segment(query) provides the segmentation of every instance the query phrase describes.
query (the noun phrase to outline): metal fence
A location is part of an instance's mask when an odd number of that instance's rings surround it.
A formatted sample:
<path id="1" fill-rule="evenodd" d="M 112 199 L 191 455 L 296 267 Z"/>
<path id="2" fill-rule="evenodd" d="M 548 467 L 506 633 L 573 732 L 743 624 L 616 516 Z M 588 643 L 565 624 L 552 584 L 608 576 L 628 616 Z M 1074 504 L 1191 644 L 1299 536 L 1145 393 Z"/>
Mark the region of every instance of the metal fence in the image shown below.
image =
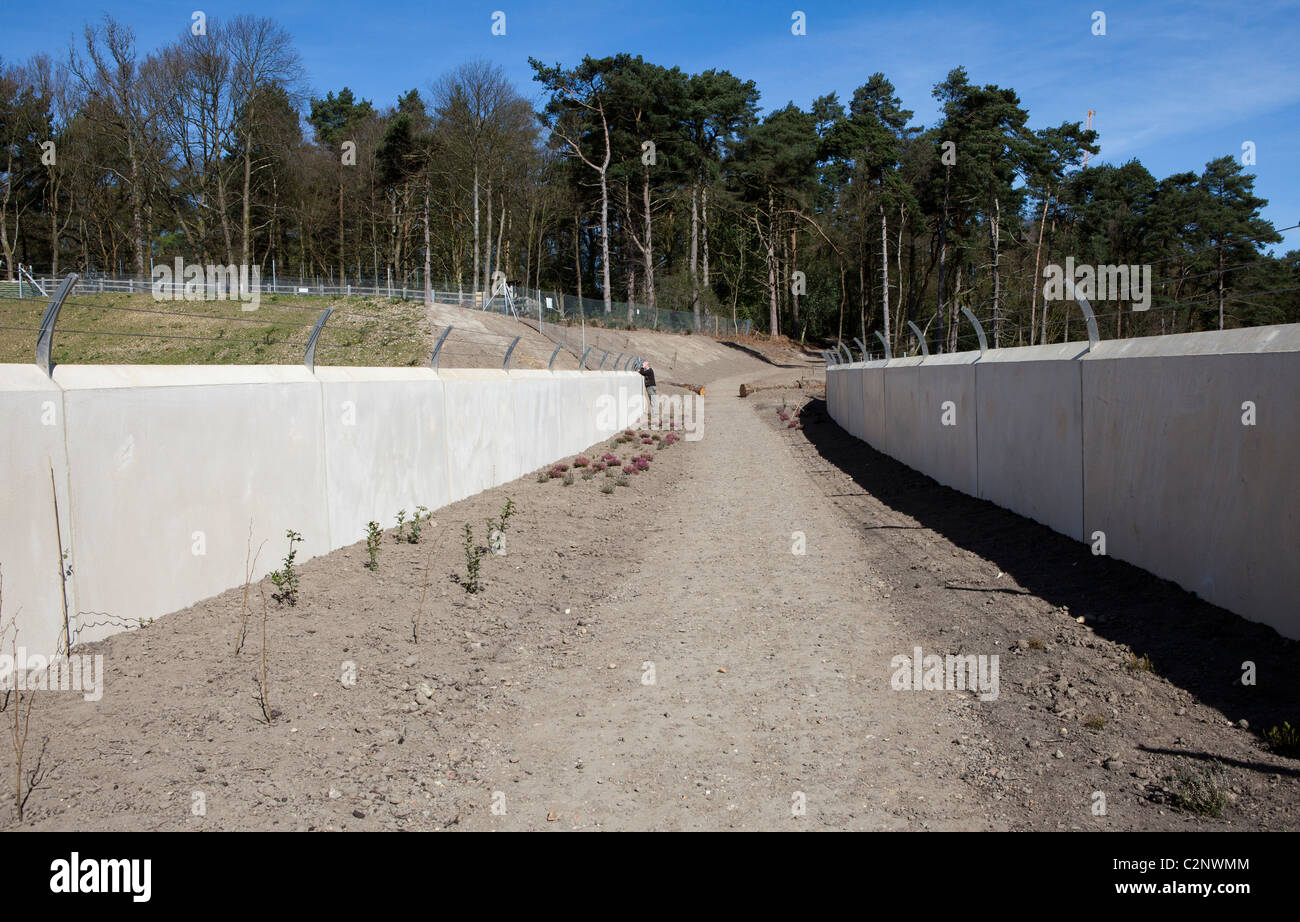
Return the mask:
<path id="1" fill-rule="evenodd" d="M 491 291 L 473 291 L 474 287 L 444 280 L 432 285 L 432 300 L 436 303 L 470 309 L 480 309 L 541 322 L 629 330 L 637 329 L 678 333 L 702 332 L 718 336 L 747 335 L 752 331 L 752 320 L 738 320 L 702 312 L 698 320 L 694 313 L 620 301 L 611 302 L 611 310 L 606 313 L 603 299 L 582 298 L 555 290 L 496 285 Z M 264 275 L 255 282 L 259 297 L 275 296 L 383 298 L 402 301 L 423 301 L 425 293 L 421 282 L 414 278 L 415 286 L 395 285 L 391 281 L 367 280 L 337 284 L 317 278 L 286 279 L 274 275 L 268 280 Z M 151 277 L 86 273 L 79 276 L 71 295 L 100 294 L 152 294 L 166 300 L 181 299 L 188 284 L 183 280 L 156 281 Z M 62 279 L 49 275 L 34 275 L 20 267 L 17 281 L 0 283 L 0 297 L 50 297 Z"/>
<path id="2" fill-rule="evenodd" d="M 104 293 L 132 291 L 121 280 L 83 279 L 72 273 L 53 286 L 48 277 L 0 286 L 0 342 L 4 345 L 0 361 L 23 361 L 34 354 L 35 363 L 48 374 L 54 369 L 56 334 L 64 356 L 73 355 L 78 361 L 138 362 L 142 357 L 153 363 L 301 363 L 314 369 L 318 352 L 340 364 L 451 367 L 600 369 L 629 368 L 635 355 L 568 350 L 560 343 L 538 349 L 535 343 L 518 350 L 524 335 L 502 335 L 480 330 L 431 325 L 422 305 L 382 306 L 375 310 L 282 303 L 261 306 L 256 312 L 237 309 L 235 299 L 187 301 L 172 305 L 163 297 L 153 306 L 109 302 L 99 295 L 102 280 Z"/>

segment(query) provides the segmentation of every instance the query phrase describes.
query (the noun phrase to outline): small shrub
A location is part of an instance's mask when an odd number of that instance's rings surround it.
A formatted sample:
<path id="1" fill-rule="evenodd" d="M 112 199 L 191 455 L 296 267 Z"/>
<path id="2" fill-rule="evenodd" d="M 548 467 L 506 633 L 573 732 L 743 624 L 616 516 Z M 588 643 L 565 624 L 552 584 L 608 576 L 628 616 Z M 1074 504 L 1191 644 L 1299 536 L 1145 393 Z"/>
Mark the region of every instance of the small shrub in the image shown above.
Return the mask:
<path id="1" fill-rule="evenodd" d="M 615 488 L 614 484 L 606 483 L 600 486 L 600 491 L 605 494 L 611 494 L 614 492 Z"/>
<path id="2" fill-rule="evenodd" d="M 617 476 L 617 466 L 610 466 L 610 467 L 606 469 L 605 474 L 607 478 L 612 478 Z"/>
<path id="3" fill-rule="evenodd" d="M 551 478 L 549 472 L 545 471 L 541 471 L 537 474 L 536 481 L 539 483 L 547 483 Z"/>
<path id="4" fill-rule="evenodd" d="M 1148 654 L 1143 654 L 1140 658 L 1135 654 L 1131 654 L 1127 665 L 1130 670 L 1140 672 L 1153 672 L 1154 668 Z"/>
<path id="5" fill-rule="evenodd" d="M 591 462 L 587 457 L 581 455 L 574 459 L 573 466 L 576 468 L 589 466 Z"/>
<path id="6" fill-rule="evenodd" d="M 627 475 L 636 473 L 636 469 L 633 465 L 629 464 L 623 467 L 622 470 L 623 474 Z"/>
<path id="7" fill-rule="evenodd" d="M 406 510 L 402 509 L 397 512 L 396 520 L 397 526 L 395 532 L 395 541 L 401 543 L 404 539 L 404 534 L 406 526 L 405 522 L 406 518 Z"/>
<path id="8" fill-rule="evenodd" d="M 483 587 L 480 580 L 480 570 L 482 558 L 487 554 L 488 549 L 474 542 L 471 525 L 466 522 L 463 529 L 464 539 L 463 544 L 466 566 L 466 574 L 464 578 L 455 573 L 451 574 L 451 579 L 471 594 L 481 592 Z"/>
<path id="9" fill-rule="evenodd" d="M 420 505 L 416 507 L 416 512 L 409 524 L 409 531 L 407 537 L 408 544 L 418 544 L 421 537 L 423 523 L 430 521 L 431 515 L 426 506 Z"/>
<path id="10" fill-rule="evenodd" d="M 582 473 L 582 479 L 585 481 L 590 481 L 595 477 L 596 473 L 593 469 L 588 469 Z"/>
<path id="11" fill-rule="evenodd" d="M 1293 726 L 1288 722 L 1284 721 L 1280 727 L 1275 726 L 1265 734 L 1265 741 L 1273 751 L 1283 755 L 1295 758 L 1300 758 L 1300 728 Z"/>
<path id="12" fill-rule="evenodd" d="M 564 486 L 572 486 L 575 482 L 573 473 L 566 473 L 562 481 Z"/>
<path id="13" fill-rule="evenodd" d="M 365 566 L 373 572 L 377 570 L 380 540 L 382 532 L 378 523 L 372 520 L 367 525 L 366 549 L 369 558 Z"/>
<path id="14" fill-rule="evenodd" d="M 294 530 L 286 530 L 286 536 L 289 541 L 289 549 L 281 568 L 268 575 L 278 591 L 272 594 L 272 598 L 280 605 L 296 606 L 299 599 L 299 580 L 295 567 L 296 551 L 295 544 L 302 542 L 302 536 Z"/>
<path id="15" fill-rule="evenodd" d="M 1173 805 L 1179 809 L 1196 814 L 1221 818 L 1226 799 L 1212 773 L 1208 771 L 1197 774 L 1180 767 L 1174 779 Z"/>
<path id="16" fill-rule="evenodd" d="M 563 473 L 558 466 L 552 468 L 549 473 L 549 479 L 560 479 L 563 475 Z"/>
<path id="17" fill-rule="evenodd" d="M 1031 637 L 1027 643 L 1028 649 L 1039 651 L 1046 649 L 1046 644 L 1041 638 Z"/>
<path id="18" fill-rule="evenodd" d="M 627 487 L 630 486 L 630 481 L 628 477 L 624 475 L 625 476 L 619 476 L 615 482 L 617 486 Z"/>
<path id="19" fill-rule="evenodd" d="M 1107 720 L 1103 715 L 1097 714 L 1089 717 L 1085 722 L 1085 727 L 1090 730 L 1095 731 L 1100 731 L 1105 727 Z"/>

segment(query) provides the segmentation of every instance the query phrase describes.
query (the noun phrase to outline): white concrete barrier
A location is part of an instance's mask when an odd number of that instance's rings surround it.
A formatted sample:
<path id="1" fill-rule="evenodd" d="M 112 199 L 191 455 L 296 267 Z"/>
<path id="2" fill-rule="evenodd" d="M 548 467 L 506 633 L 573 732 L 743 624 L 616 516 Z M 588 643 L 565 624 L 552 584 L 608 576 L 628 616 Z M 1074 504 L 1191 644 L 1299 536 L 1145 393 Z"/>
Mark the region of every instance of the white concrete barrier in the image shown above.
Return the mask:
<path id="1" fill-rule="evenodd" d="M 1107 553 L 1165 577 L 1213 603 L 1269 625 L 1293 639 L 1300 636 L 1300 346 L 1300 325 L 1102 343 L 1083 359 L 1084 539 L 1104 532 Z"/>
<path id="2" fill-rule="evenodd" d="M 45 652 L 57 649 L 63 626 L 63 581 L 60 576 L 62 561 L 58 532 L 66 551 L 72 546 L 63 392 L 36 365 L 0 365 L 0 487 L 5 501 L 0 506 L 0 634 L 13 620 L 19 631 L 19 641 L 33 652 Z M 68 610 L 77 611 L 75 584 L 68 579 Z M 14 638 L 10 632 L 3 635 L 5 654 Z M 56 530 L 54 493 L 57 488 L 59 520 Z"/>
<path id="3" fill-rule="evenodd" d="M 992 350 L 974 366 L 976 375 L 979 496 L 1076 539 L 1084 541 L 1081 369 L 1078 359 L 1086 350 L 1086 344 L 1066 344 Z"/>
<path id="4" fill-rule="evenodd" d="M 72 557 L 77 594 L 76 641 L 94 640 L 186 606 L 243 582 L 251 528 L 253 549 L 265 540 L 255 577 L 271 571 L 287 550 L 286 529 L 301 532 L 300 556 L 307 558 L 330 550 L 320 383 L 302 366 L 58 366 L 53 379 L 64 391 L 73 536 Z"/>
<path id="5" fill-rule="evenodd" d="M 828 410 L 842 427 L 880 450 L 943 483 L 1022 514 L 1088 544 L 1104 533 L 1106 553 L 1173 581 L 1209 601 L 1300 639 L 1300 492 L 1294 487 L 1300 453 L 1300 324 L 1103 342 L 1090 352 L 1080 343 L 895 360 L 828 368 Z M 946 401 L 955 409 L 955 427 L 941 425 Z M 862 391 L 859 405 L 845 398 L 856 384 Z"/>
<path id="6" fill-rule="evenodd" d="M 430 368 L 317 367 L 316 372 L 322 391 L 330 549 L 346 546 L 365 538 L 370 520 L 390 528 L 399 510 L 405 510 L 408 519 L 413 517 L 419 504 L 435 510 L 451 502 L 448 431 L 442 379 Z"/>
<path id="7" fill-rule="evenodd" d="M 890 360 L 878 373 L 884 376 L 886 419 L 884 439 L 886 453 L 927 474 L 942 484 L 972 494 L 977 492 L 976 412 L 974 363 L 978 354 L 956 353 L 928 358 L 906 358 Z"/>
<path id="8" fill-rule="evenodd" d="M 300 532 L 299 561 L 363 539 L 369 520 L 391 528 L 398 509 L 438 508 L 575 453 L 634 421 L 619 391 L 640 393 L 641 378 L 631 373 L 458 370 L 403 368 L 318 368 L 314 374 L 301 366 L 57 366 L 52 380 L 33 365 L 0 365 L 0 422 L 6 435 L 0 462 L 0 554 L 4 621 L 16 614 L 21 644 L 34 653 L 52 654 L 60 645 L 63 591 L 50 485 L 51 464 L 59 496 L 63 550 L 67 551 L 69 620 L 74 643 L 96 640 L 242 584 L 249 552 L 264 544 L 252 575 L 257 580 L 278 567 L 287 549 L 286 530 Z M 602 407 L 614 409 L 600 432 Z"/>

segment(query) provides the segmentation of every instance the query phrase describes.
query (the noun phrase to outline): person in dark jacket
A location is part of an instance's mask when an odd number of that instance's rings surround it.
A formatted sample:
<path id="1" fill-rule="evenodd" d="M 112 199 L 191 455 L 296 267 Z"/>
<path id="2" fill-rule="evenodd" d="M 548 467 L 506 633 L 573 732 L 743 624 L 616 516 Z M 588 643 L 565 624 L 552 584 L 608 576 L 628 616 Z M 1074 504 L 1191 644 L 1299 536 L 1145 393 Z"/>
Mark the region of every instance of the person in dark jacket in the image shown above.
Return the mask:
<path id="1" fill-rule="evenodd" d="M 648 361 L 643 361 L 638 372 L 642 375 L 648 399 L 648 408 L 647 419 L 649 424 L 653 425 L 657 392 L 655 374 Z"/>

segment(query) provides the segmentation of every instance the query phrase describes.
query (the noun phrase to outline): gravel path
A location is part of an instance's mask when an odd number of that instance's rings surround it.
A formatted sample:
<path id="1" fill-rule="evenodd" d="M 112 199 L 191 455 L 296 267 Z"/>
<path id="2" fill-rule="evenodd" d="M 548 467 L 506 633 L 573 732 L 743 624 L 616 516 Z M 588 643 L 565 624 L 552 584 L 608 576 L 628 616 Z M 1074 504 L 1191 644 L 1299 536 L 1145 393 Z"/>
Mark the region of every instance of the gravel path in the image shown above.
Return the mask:
<path id="1" fill-rule="evenodd" d="M 894 654 L 910 650 L 863 591 L 860 540 L 817 489 L 781 437 L 735 394 L 748 376 L 711 383 L 702 440 L 693 447 L 689 471 L 673 481 L 648 512 L 625 524 L 639 534 L 616 594 L 588 614 L 602 629 L 567 665 L 533 688 L 502 735 L 512 741 L 512 755 L 488 767 L 487 776 L 505 795 L 506 815 L 475 815 L 470 828 L 533 829 L 553 824 L 577 828 L 672 829 L 836 828 L 840 829 L 985 828 L 990 822 L 958 778 L 966 756 L 951 741 L 970 731 L 957 698 L 891 693 L 886 665 Z M 806 553 L 795 553 L 800 532 Z"/>

